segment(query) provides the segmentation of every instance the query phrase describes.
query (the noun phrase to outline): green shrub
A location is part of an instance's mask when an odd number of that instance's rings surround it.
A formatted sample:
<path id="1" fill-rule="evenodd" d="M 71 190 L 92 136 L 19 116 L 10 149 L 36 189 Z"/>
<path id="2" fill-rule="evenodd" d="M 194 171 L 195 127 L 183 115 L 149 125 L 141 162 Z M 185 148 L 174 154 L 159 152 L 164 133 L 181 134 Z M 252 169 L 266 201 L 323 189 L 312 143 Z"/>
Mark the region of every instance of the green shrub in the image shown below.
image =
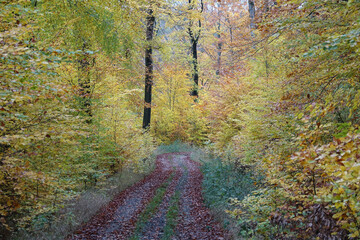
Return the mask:
<path id="1" fill-rule="evenodd" d="M 252 171 L 251 167 L 236 167 L 235 164 L 225 164 L 220 160 L 218 159 L 211 162 L 204 163 L 202 167 L 202 171 L 204 175 L 203 185 L 205 201 L 210 206 L 215 205 L 223 205 L 228 203 L 230 198 L 235 198 L 241 200 L 250 193 L 257 188 L 257 185 L 262 181 L 262 177 L 257 175 L 255 171 Z"/>

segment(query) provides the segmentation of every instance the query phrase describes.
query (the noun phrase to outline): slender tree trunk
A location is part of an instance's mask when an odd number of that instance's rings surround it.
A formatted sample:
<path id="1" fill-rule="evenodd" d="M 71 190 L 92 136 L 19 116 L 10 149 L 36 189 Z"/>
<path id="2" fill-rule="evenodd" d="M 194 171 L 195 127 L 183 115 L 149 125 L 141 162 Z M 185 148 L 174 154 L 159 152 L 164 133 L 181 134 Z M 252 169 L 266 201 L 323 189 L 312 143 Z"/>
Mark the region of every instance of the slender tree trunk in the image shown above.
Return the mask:
<path id="1" fill-rule="evenodd" d="M 198 84 L 199 80 L 198 63 L 197 46 L 198 40 L 196 39 L 191 38 L 192 59 L 193 71 L 193 72 L 192 76 L 194 84 L 194 87 L 192 91 L 191 95 L 194 96 L 198 97 Z"/>
<path id="2" fill-rule="evenodd" d="M 217 68 L 216 75 L 219 76 L 221 75 L 221 60 L 222 50 L 221 33 L 221 4 L 219 1 L 218 6 L 218 17 L 217 30 L 217 34 L 216 34 L 218 39 L 217 48 Z"/>
<path id="3" fill-rule="evenodd" d="M 226 17 L 225 18 L 226 22 L 228 22 L 229 26 L 230 42 L 230 62 L 233 62 L 234 57 L 233 42 L 233 28 L 230 20 L 228 16 Z"/>
<path id="4" fill-rule="evenodd" d="M 143 128 L 146 129 L 150 126 L 151 116 L 151 106 L 152 96 L 153 74 L 153 63 L 152 52 L 153 54 L 152 42 L 154 34 L 155 18 L 153 14 L 153 10 L 151 8 L 147 11 L 146 24 L 146 37 L 147 45 L 145 51 L 145 94 L 143 122 Z"/>
<path id="5" fill-rule="evenodd" d="M 90 72 L 90 68 L 92 64 L 91 62 L 94 62 L 94 59 L 91 60 L 89 56 L 86 52 L 86 50 L 88 46 L 88 45 L 84 40 L 83 49 L 82 48 L 84 55 L 78 60 L 79 66 L 78 68 L 79 72 L 78 85 L 79 83 L 79 95 L 81 99 L 81 107 L 83 111 L 87 116 L 89 118 L 85 121 L 88 123 L 91 123 L 92 114 L 91 105 L 92 105 L 91 100 L 91 85 Z"/>
<path id="6" fill-rule="evenodd" d="M 249 12 L 250 22 L 251 36 L 254 37 L 253 29 L 255 29 L 255 5 L 253 0 L 248 0 L 248 4 Z"/>
<path id="7" fill-rule="evenodd" d="M 195 32 L 193 29 L 193 24 L 194 26 L 193 20 L 190 20 L 189 23 L 188 31 L 190 39 L 191 47 L 192 60 L 192 64 L 193 70 L 192 77 L 194 84 L 193 90 L 191 92 L 191 96 L 199 97 L 198 96 L 199 77 L 198 62 L 198 58 L 197 47 L 199 38 L 201 33 L 201 29 L 202 25 L 201 20 L 198 20 L 198 26 L 196 26 L 200 29 Z M 189 11 L 194 10 L 196 1 L 194 0 L 189 0 Z M 200 11 L 200 13 L 202 13 L 204 9 L 204 5 L 202 0 L 200 2 L 201 6 Z"/>

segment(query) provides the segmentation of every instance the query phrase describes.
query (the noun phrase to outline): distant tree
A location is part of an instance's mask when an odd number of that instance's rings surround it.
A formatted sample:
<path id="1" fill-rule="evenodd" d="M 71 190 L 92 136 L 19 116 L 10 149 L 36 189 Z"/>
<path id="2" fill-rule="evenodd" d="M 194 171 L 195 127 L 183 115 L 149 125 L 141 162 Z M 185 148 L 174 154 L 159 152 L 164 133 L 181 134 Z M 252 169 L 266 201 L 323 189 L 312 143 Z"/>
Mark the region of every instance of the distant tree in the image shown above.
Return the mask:
<path id="1" fill-rule="evenodd" d="M 95 58 L 91 57 L 89 53 L 87 50 L 89 46 L 86 40 L 85 39 L 83 44 L 82 51 L 82 55 L 80 55 L 80 57 L 78 61 L 78 72 L 79 70 L 78 77 L 78 82 L 80 102 L 80 106 L 82 110 L 88 119 L 86 120 L 87 124 L 92 122 L 91 118 L 93 116 L 91 107 L 92 103 L 91 97 L 92 87 L 90 71 L 91 67 L 94 66 L 95 62 Z"/>
<path id="2" fill-rule="evenodd" d="M 193 71 L 192 72 L 192 79 L 194 83 L 194 86 L 192 92 L 191 90 L 191 95 L 194 96 L 198 97 L 198 84 L 199 80 L 198 59 L 198 51 L 197 49 L 202 27 L 201 19 L 198 17 L 194 19 L 192 17 L 192 12 L 196 10 L 196 5 L 198 4 L 198 0 L 189 0 L 188 9 L 190 14 L 188 30 L 190 41 L 191 46 L 192 64 Z M 200 10 L 198 10 L 200 14 L 202 13 L 204 9 L 204 5 L 203 0 L 200 0 Z"/>
<path id="3" fill-rule="evenodd" d="M 253 0 L 248 0 L 248 6 L 250 21 L 250 28 L 252 29 L 251 32 L 252 37 L 254 36 L 253 29 L 255 29 L 255 4 Z"/>

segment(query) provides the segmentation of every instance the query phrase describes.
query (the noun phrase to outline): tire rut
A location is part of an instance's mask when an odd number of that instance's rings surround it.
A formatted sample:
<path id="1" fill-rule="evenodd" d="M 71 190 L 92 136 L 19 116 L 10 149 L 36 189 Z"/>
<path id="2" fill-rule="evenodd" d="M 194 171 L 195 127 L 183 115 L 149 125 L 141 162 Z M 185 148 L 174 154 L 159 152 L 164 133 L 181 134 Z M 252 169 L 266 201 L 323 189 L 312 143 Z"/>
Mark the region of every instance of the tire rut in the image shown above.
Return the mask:
<path id="1" fill-rule="evenodd" d="M 156 168 L 153 173 L 148 176 L 138 183 L 125 190 L 117 196 L 106 206 L 99 211 L 89 222 L 85 224 L 77 231 L 66 239 L 76 240 L 81 239 L 87 239 L 91 240 L 100 239 L 126 239 L 133 233 L 138 215 L 143 211 L 147 204 L 153 197 L 157 188 L 170 176 L 172 170 L 165 165 L 168 165 L 158 158 Z"/>
<path id="2" fill-rule="evenodd" d="M 117 196 L 106 206 L 101 209 L 94 217 L 66 239 L 87 239 L 91 240 L 100 239 L 108 240 L 115 239 L 142 239 L 146 240 L 161 239 L 183 240 L 202 239 L 228 239 L 227 234 L 213 218 L 208 210 L 204 205 L 201 191 L 202 175 L 199 169 L 200 164 L 195 162 L 190 159 L 190 153 L 168 153 L 157 156 L 156 169 L 147 177 L 122 192 Z M 154 197 L 157 190 L 162 186 L 167 188 L 162 192 L 161 201 L 157 200 L 155 211 L 147 221 L 143 220 L 141 228 L 137 228 L 139 221 L 139 217 L 145 210 Z M 177 216 L 173 214 L 170 226 L 172 230 L 165 235 L 164 233 L 167 222 L 167 214 L 170 208 L 171 204 L 177 204 L 178 208 Z M 142 229 L 134 235 L 136 229 Z M 168 180 L 172 180 L 164 185 Z M 176 199 L 176 203 L 171 199 Z"/>
<path id="3" fill-rule="evenodd" d="M 148 222 L 142 234 L 141 235 L 140 239 L 148 240 L 155 239 L 162 239 L 164 234 L 164 230 L 166 223 L 166 215 L 169 209 L 172 197 L 174 196 L 176 191 L 180 191 L 183 189 L 182 187 L 187 177 L 187 173 L 185 167 L 184 162 L 176 156 L 172 156 L 173 158 L 173 164 L 176 169 L 175 172 L 175 176 L 166 193 L 162 203 L 159 207 L 157 212 L 155 213 L 153 218 Z"/>

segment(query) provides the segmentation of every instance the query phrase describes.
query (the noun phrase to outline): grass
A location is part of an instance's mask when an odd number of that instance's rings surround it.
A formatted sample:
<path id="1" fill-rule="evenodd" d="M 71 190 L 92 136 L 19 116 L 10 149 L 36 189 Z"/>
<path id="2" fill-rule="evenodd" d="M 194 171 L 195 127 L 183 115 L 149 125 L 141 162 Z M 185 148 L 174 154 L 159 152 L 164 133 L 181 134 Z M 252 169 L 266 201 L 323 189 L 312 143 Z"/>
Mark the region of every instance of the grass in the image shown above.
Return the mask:
<path id="1" fill-rule="evenodd" d="M 201 163 L 201 170 L 203 174 L 203 194 L 205 202 L 211 212 L 215 217 L 217 221 L 221 222 L 224 228 L 228 230 L 233 239 L 241 239 L 240 235 L 239 222 L 228 214 L 225 210 L 231 210 L 235 207 L 229 204 L 230 198 L 236 198 L 241 201 L 245 197 L 262 185 L 263 177 L 258 174 L 255 169 L 249 168 L 242 168 L 228 161 L 225 163 L 221 160 L 206 150 L 201 148 L 177 141 L 176 141 L 169 145 L 162 145 L 157 149 L 156 154 L 179 152 L 191 152 L 191 160 Z M 166 223 L 170 225 L 166 227 L 168 232 L 165 234 L 163 239 L 171 239 L 171 235 L 174 228 L 171 225 L 173 223 Z M 171 222 L 175 218 L 175 214 L 171 212 L 169 218 Z M 177 206 L 171 206 L 175 208 Z"/>
<path id="2" fill-rule="evenodd" d="M 230 164 L 225 164 L 204 150 L 179 141 L 176 141 L 168 146 L 163 145 L 158 148 L 154 153 L 151 158 L 163 153 L 184 152 L 190 152 L 192 160 L 202 163 L 201 169 L 204 175 L 203 186 L 203 195 L 207 205 L 218 221 L 222 222 L 225 228 L 227 228 L 233 236 L 238 236 L 237 222 L 224 211 L 231 208 L 228 203 L 230 197 L 241 199 L 256 189 L 255 182 L 260 181 L 254 174 L 248 171 L 242 172 L 237 172 L 235 167 Z M 44 223 L 44 226 L 33 232 L 24 231 L 20 231 L 13 235 L 11 239 L 20 240 L 24 239 L 49 240 L 63 239 L 82 224 L 86 222 L 103 206 L 109 203 L 114 196 L 133 184 L 139 181 L 153 169 L 151 168 L 145 173 L 136 173 L 128 169 L 111 177 L 100 183 L 97 186 L 87 190 L 77 198 L 66 203 L 63 209 L 55 214 L 52 221 Z M 173 174 L 156 192 L 154 197 L 140 216 L 132 239 L 138 239 L 147 221 L 149 220 L 160 204 L 172 179 Z M 179 209 L 178 202 L 181 194 L 176 191 L 172 197 L 169 209 L 166 216 L 166 222 L 163 239 L 169 239 L 173 236 Z"/>
<path id="3" fill-rule="evenodd" d="M 220 159 L 216 159 L 211 162 L 204 163 L 201 168 L 204 177 L 203 182 L 203 194 L 206 204 L 211 210 L 213 214 L 219 221 L 223 223 L 224 228 L 227 229 L 234 239 L 239 239 L 240 231 L 238 227 L 238 222 L 226 213 L 225 210 L 230 210 L 235 208 L 229 204 L 229 198 L 236 198 L 240 201 L 257 189 L 260 182 L 262 182 L 262 176 L 257 175 L 256 172 L 251 169 L 243 170 L 239 171 L 233 164 L 229 163 L 225 164 Z"/>
<path id="4" fill-rule="evenodd" d="M 30 232 L 31 231 L 20 230 L 12 235 L 11 239 L 18 240 L 28 239 L 45 240 L 53 240 L 62 239 L 73 232 L 75 230 L 82 224 L 90 220 L 91 217 L 96 214 L 101 207 L 108 204 L 112 200 L 114 196 L 118 194 L 126 188 L 143 179 L 149 172 L 141 173 L 136 173 L 128 169 L 116 174 L 100 183 L 95 187 L 90 188 L 81 194 L 77 199 L 73 199 L 66 203 L 63 208 L 52 217 L 53 220 L 48 222 L 34 231 Z"/>
<path id="5" fill-rule="evenodd" d="M 179 152 L 191 152 L 193 149 L 193 147 L 188 144 L 177 140 L 178 141 L 175 141 L 171 144 L 167 145 L 163 145 L 159 146 L 157 150 L 156 149 L 156 154 L 170 153 Z"/>
<path id="6" fill-rule="evenodd" d="M 164 154 L 165 153 L 186 152 L 190 152 L 191 154 L 191 159 L 197 162 L 204 163 L 212 161 L 213 157 L 207 152 L 203 149 L 177 140 L 172 143 L 173 144 L 167 145 L 162 145 L 157 148 L 155 152 L 156 155 Z"/>
<path id="7" fill-rule="evenodd" d="M 166 224 L 164 228 L 164 236 L 163 234 L 162 240 L 169 240 L 175 233 L 175 228 L 177 224 L 177 220 L 179 211 L 179 204 L 181 193 L 178 189 L 172 197 L 170 201 L 170 206 L 166 215 Z"/>
<path id="8" fill-rule="evenodd" d="M 136 224 L 135 230 L 132 237 L 129 239 L 134 240 L 141 239 L 140 236 L 147 222 L 152 216 L 158 208 L 161 203 L 162 202 L 166 192 L 168 186 L 172 180 L 175 174 L 171 174 L 171 175 L 156 191 L 155 195 L 152 199 L 148 204 L 146 208 L 140 215 Z"/>
<path id="9" fill-rule="evenodd" d="M 252 170 L 240 171 L 235 170 L 236 168 L 231 164 L 225 164 L 220 161 L 222 160 L 216 160 L 213 162 L 204 164 L 201 169 L 204 175 L 203 186 L 205 198 L 208 205 L 223 205 L 227 203 L 229 198 L 236 198 L 241 201 L 242 199 L 253 191 L 257 189 L 257 185 L 262 181 L 261 177 L 256 175 Z"/>
<path id="10" fill-rule="evenodd" d="M 235 166 L 231 163 L 227 164 L 224 163 L 214 155 L 201 148 L 177 141 L 176 141 L 169 145 L 162 145 L 156 150 L 156 154 L 180 152 L 191 152 L 191 160 L 201 163 L 201 170 L 204 176 L 203 183 L 203 194 L 205 201 L 211 212 L 215 217 L 217 221 L 221 222 L 224 228 L 228 230 L 233 239 L 238 239 L 239 233 L 238 222 L 227 213 L 225 211 L 233 208 L 234 207 L 229 205 L 229 198 L 237 198 L 240 200 L 257 188 L 257 183 L 255 186 L 255 183 L 261 182 L 261 178 L 249 171 L 237 171 Z M 167 223 L 166 232 L 163 239 L 170 239 L 174 228 L 170 225 L 174 223 Z M 168 217 L 172 222 L 175 216 L 174 212 L 170 212 L 171 216 Z M 171 206 L 175 208 L 175 212 L 176 206 Z"/>

